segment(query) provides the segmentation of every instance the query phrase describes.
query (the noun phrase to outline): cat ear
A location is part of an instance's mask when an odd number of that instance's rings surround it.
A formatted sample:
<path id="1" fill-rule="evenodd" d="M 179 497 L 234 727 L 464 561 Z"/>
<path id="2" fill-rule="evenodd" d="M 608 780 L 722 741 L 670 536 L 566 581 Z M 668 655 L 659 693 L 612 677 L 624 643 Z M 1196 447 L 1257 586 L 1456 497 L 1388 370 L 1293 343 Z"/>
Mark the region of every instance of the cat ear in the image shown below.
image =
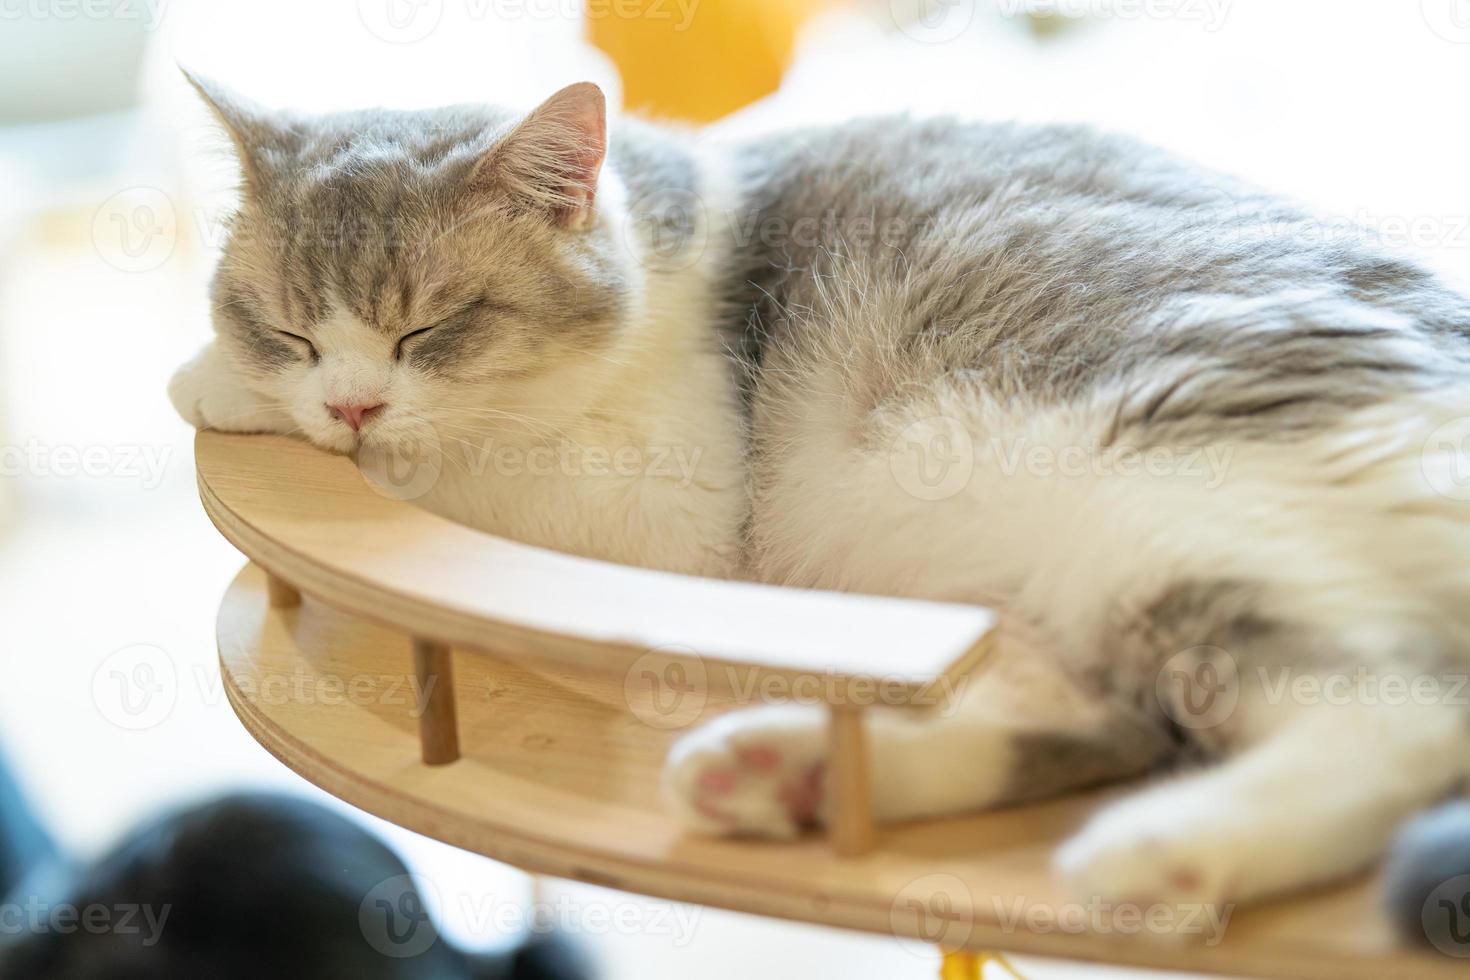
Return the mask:
<path id="1" fill-rule="evenodd" d="M 551 215 L 558 226 L 579 231 L 591 224 L 598 177 L 606 153 L 606 110 L 603 92 L 593 83 L 584 82 L 565 87 L 546 100 L 484 155 L 471 176 L 472 185 L 491 187 L 506 192 Z"/>
<path id="2" fill-rule="evenodd" d="M 199 95 L 231 140 L 237 156 L 247 188 L 258 191 L 261 187 L 262 171 L 259 161 L 259 154 L 262 148 L 280 144 L 283 140 L 283 130 L 273 122 L 268 111 L 233 93 L 218 83 L 180 66 L 181 73 Z"/>

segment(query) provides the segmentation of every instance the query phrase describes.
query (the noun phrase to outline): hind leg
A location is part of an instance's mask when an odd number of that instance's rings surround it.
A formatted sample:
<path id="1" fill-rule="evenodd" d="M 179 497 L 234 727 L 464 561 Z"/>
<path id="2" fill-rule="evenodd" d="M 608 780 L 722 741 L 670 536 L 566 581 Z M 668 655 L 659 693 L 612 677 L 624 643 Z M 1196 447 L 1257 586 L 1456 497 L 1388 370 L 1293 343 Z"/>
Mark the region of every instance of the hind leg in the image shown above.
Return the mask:
<path id="1" fill-rule="evenodd" d="M 935 717 L 879 707 L 867 712 L 874 813 L 879 822 L 944 815 L 1036 799 L 1145 772 L 1171 752 L 1175 745 L 1154 721 L 1113 711 L 1070 684 L 1058 669 L 1018 645 L 1002 642 L 984 672 Z M 826 711 L 815 706 L 778 705 L 733 712 L 685 736 L 672 751 L 664 773 L 666 790 L 690 825 L 707 833 L 789 837 L 805 825 L 825 821 Z"/>
<path id="2" fill-rule="evenodd" d="M 1105 808 L 1057 852 L 1055 867 L 1079 899 L 1099 902 L 1220 904 L 1245 901 L 1333 880 L 1365 867 L 1382 852 L 1399 823 L 1452 790 L 1466 773 L 1465 709 L 1443 702 L 1448 686 L 1440 684 L 1438 703 L 1387 705 L 1359 695 L 1344 703 L 1255 702 L 1249 710 L 1273 715 L 1278 726 L 1272 734 L 1220 766 L 1172 780 Z"/>

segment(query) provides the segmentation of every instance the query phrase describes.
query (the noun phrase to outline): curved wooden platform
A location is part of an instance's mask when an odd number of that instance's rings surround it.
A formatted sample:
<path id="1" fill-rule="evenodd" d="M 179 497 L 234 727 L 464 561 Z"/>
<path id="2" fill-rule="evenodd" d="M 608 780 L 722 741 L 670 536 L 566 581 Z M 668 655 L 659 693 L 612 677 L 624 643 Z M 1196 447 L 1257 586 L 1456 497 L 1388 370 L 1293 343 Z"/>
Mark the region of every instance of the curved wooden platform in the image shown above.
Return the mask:
<path id="1" fill-rule="evenodd" d="M 808 616 L 807 601 L 891 610 L 934 637 L 928 665 L 941 674 L 983 647 L 990 614 L 950 607 L 678 579 L 539 552 L 440 522 L 406 504 L 376 496 L 345 461 L 291 443 L 205 433 L 199 439 L 200 484 L 206 507 L 227 538 L 308 596 L 300 605 L 272 605 L 265 572 L 248 566 L 235 581 L 220 608 L 218 635 L 225 691 L 247 730 L 287 765 L 329 792 L 399 825 L 532 871 L 643 893 L 766 915 L 881 933 L 926 943 L 1234 975 L 1315 978 L 1461 977 L 1459 961 L 1395 947 L 1368 883 L 1235 913 L 1216 945 L 1137 935 L 1098 935 L 1095 910 L 1075 905 L 1050 881 L 1048 854 L 1103 798 L 1100 794 L 996 813 L 883 828 L 868 854 L 841 859 L 818 838 L 783 844 L 688 838 L 664 811 L 658 789 L 662 757 L 682 728 L 733 706 L 735 694 L 716 683 L 672 689 L 637 656 L 637 637 L 667 629 L 671 644 L 694 647 L 661 616 L 688 627 L 689 607 L 673 612 L 660 599 L 669 583 L 713 618 L 732 601 Z M 415 660 L 409 633 L 452 643 L 461 756 L 449 766 L 421 763 Z M 775 671 L 820 668 L 777 627 L 723 636 L 703 624 L 693 632 L 730 663 Z M 558 565 L 591 588 L 605 576 L 635 575 L 613 630 L 600 628 L 596 603 L 558 610 L 535 592 L 558 581 L 548 569 Z M 877 671 L 882 661 L 855 657 L 848 669 Z M 701 665 L 698 655 L 677 653 L 664 664 Z"/>

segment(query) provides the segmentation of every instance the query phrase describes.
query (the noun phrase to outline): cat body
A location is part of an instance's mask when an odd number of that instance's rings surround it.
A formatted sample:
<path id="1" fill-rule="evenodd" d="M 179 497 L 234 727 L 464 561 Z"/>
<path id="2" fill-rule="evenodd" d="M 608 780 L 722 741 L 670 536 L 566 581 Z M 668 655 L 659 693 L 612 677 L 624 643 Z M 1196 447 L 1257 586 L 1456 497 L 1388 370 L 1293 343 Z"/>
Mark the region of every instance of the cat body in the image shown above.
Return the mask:
<path id="1" fill-rule="evenodd" d="M 1399 822 L 1454 790 L 1466 776 L 1467 709 L 1452 695 L 1470 654 L 1470 509 L 1455 493 L 1470 304 L 1415 265 L 1272 198 L 1133 142 L 1076 128 L 874 119 L 720 145 L 630 122 L 607 139 L 600 95 L 590 85 L 567 88 L 523 120 L 488 108 L 283 121 L 205 87 L 243 158 L 245 201 L 215 281 L 217 341 L 174 380 L 174 401 L 192 423 L 242 431 L 300 431 L 319 445 L 363 459 L 435 451 L 437 476 L 411 496 L 442 515 L 521 540 L 631 564 L 777 583 L 994 604 L 1011 623 L 992 662 L 940 719 L 871 712 L 875 807 L 882 820 L 929 816 L 1027 800 L 1193 760 L 1213 760 L 1106 807 L 1057 855 L 1059 872 L 1088 899 L 1221 902 L 1252 899 L 1348 874 L 1380 853 Z M 665 776 L 671 799 L 699 830 L 788 836 L 822 816 L 823 717 L 796 705 L 726 714 L 678 743 Z M 1203 685 L 1228 694 L 1225 710 L 1198 710 Z M 1383 682 L 1421 683 L 1419 696 L 1388 699 Z M 367 218 L 368 234 L 342 236 L 352 218 Z"/>

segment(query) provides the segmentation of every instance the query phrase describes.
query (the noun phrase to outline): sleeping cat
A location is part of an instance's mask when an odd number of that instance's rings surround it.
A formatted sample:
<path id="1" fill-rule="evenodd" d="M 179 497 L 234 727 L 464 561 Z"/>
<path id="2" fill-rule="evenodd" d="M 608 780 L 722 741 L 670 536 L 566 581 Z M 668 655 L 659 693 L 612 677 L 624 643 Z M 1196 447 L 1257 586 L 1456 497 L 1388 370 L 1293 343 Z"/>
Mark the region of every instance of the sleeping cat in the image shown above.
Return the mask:
<path id="1" fill-rule="evenodd" d="M 924 720 L 870 712 L 875 808 L 884 821 L 992 807 L 1204 760 L 1103 809 L 1055 856 L 1058 873 L 1085 899 L 1234 903 L 1334 879 L 1373 861 L 1402 820 L 1457 790 L 1470 766 L 1470 717 L 1461 683 L 1470 656 L 1470 489 L 1462 471 L 1470 304 L 1418 266 L 1277 200 L 1133 142 L 1083 129 L 880 118 L 721 144 L 629 120 L 608 136 L 602 94 L 589 83 L 563 89 L 526 117 L 483 106 L 306 117 L 268 113 L 204 82 L 196 83 L 239 150 L 244 192 L 213 286 L 216 339 L 174 378 L 170 395 L 191 424 L 234 431 L 298 433 L 327 450 L 365 457 L 434 455 L 438 478 L 412 492 L 430 510 L 494 533 L 594 557 L 688 573 L 995 605 L 1030 638 L 1005 642 L 952 711 Z M 823 719 L 817 710 L 782 705 L 734 713 L 685 736 L 665 776 L 674 803 L 700 831 L 785 837 L 822 818 Z M 656 465 L 676 454 L 688 471 Z"/>

